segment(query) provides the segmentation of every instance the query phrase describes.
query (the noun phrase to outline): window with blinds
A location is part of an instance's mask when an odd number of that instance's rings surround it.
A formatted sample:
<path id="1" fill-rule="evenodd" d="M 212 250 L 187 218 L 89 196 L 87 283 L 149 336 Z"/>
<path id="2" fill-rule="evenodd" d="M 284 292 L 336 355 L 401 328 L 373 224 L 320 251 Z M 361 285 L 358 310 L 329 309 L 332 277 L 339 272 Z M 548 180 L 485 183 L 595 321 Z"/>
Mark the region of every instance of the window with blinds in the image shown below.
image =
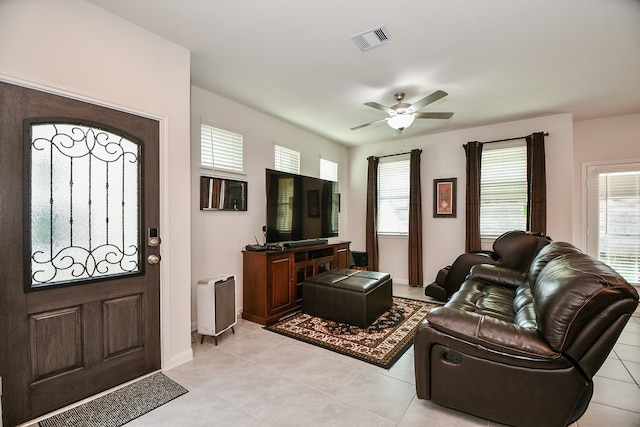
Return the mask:
<path id="1" fill-rule="evenodd" d="M 613 268 L 629 282 L 635 284 L 640 283 L 640 170 L 633 171 L 605 172 L 597 173 L 598 236 L 598 258 Z"/>
<path id="2" fill-rule="evenodd" d="M 320 178 L 323 179 L 335 182 L 338 182 L 338 164 L 335 162 L 321 158 L 320 161 Z M 339 223 L 339 214 L 338 209 L 333 209 L 331 219 L 331 231 L 337 234 Z M 339 205 L 339 190 L 338 186 L 334 186 L 334 192 L 332 195 L 332 206 Z"/>
<path id="3" fill-rule="evenodd" d="M 236 172 L 243 172 L 243 135 L 210 126 L 205 124 L 201 124 L 201 167 L 211 169 L 217 169 Z"/>
<path id="4" fill-rule="evenodd" d="M 390 235 L 408 235 L 409 202 L 409 187 L 410 177 L 409 173 L 410 163 L 408 157 L 406 159 L 382 162 L 378 164 L 378 233 Z"/>
<path id="5" fill-rule="evenodd" d="M 277 230 L 284 232 L 291 232 L 293 228 L 293 209 L 294 187 L 294 178 L 282 178 L 278 180 L 278 197 L 277 220 Z"/>
<path id="6" fill-rule="evenodd" d="M 320 178 L 336 182 L 338 181 L 338 164 L 335 162 L 321 158 L 320 161 Z"/>
<path id="7" fill-rule="evenodd" d="M 494 239 L 505 232 L 512 230 L 526 230 L 527 212 L 527 165 L 526 144 L 515 146 L 483 150 L 481 163 L 480 226 L 482 239 Z"/>
<path id="8" fill-rule="evenodd" d="M 283 172 L 287 172 L 296 174 L 300 174 L 300 153 L 294 150 L 281 146 L 275 145 L 274 169 Z"/>

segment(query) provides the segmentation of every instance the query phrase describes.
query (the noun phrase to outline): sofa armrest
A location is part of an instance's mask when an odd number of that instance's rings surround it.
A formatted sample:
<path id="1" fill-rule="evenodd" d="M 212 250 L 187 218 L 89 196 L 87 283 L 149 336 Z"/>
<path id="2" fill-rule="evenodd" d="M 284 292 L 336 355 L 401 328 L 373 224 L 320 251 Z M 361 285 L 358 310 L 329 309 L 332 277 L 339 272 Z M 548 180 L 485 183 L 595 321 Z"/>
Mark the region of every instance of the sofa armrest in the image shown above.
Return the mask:
<path id="1" fill-rule="evenodd" d="M 550 348 L 537 329 L 528 329 L 521 327 L 516 324 L 477 313 L 445 306 L 432 309 L 427 316 L 428 325 L 438 331 L 459 339 L 477 347 L 482 347 L 501 354 L 524 359 L 546 361 L 558 359 L 562 356 Z"/>
<path id="2" fill-rule="evenodd" d="M 516 270 L 496 265 L 486 264 L 478 264 L 473 266 L 467 279 L 473 279 L 505 286 L 512 288 L 516 288 L 522 284 L 526 279 L 526 273 Z"/>

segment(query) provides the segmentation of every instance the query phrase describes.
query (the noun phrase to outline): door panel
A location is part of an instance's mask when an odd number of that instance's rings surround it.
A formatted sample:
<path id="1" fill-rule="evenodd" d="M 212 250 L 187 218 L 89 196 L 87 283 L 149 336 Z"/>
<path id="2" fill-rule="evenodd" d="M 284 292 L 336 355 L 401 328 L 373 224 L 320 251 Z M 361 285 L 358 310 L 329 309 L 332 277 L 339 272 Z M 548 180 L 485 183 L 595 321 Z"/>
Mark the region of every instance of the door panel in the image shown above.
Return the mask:
<path id="1" fill-rule="evenodd" d="M 158 123 L 153 120 L 70 99 L 0 82 L 0 305 L 0 374 L 3 386 L 3 422 L 10 427 L 160 368 L 159 266 L 145 263 L 149 255 L 160 255 L 159 247 L 148 246 L 145 237 L 148 229 L 159 227 L 158 184 Z M 76 141 L 54 145 L 52 136 L 46 137 L 48 151 L 70 151 L 62 157 L 49 158 L 43 163 L 29 151 L 34 149 L 30 125 L 62 122 L 84 125 L 91 130 Z M 139 145 L 139 181 L 115 158 L 129 156 L 119 152 L 118 143 L 90 135 L 107 133 L 124 136 Z M 52 244 L 42 251 L 47 257 L 32 260 L 32 233 L 42 233 Z M 132 217 L 138 243 L 132 244 L 112 226 L 119 221 L 132 225 Z M 79 267 L 68 268 L 68 251 L 88 253 L 87 262 Z M 63 272 L 54 280 L 33 279 L 34 272 L 47 269 Z M 51 176 L 49 185 L 30 186 L 34 173 Z M 133 206 L 124 195 L 135 192 L 134 214 L 124 212 L 124 205 Z M 109 175 L 104 185 L 89 187 L 85 183 Z M 86 147 L 101 150 L 101 154 L 89 160 Z M 41 204 L 45 207 L 39 211 L 31 204 Z M 42 220 L 42 211 L 50 215 Z M 84 146 L 84 152 L 73 151 Z M 101 155 L 107 162 L 97 161 Z M 79 174 L 88 171 L 85 179 Z"/>
<path id="2" fill-rule="evenodd" d="M 142 294 L 138 294 L 125 297 L 108 300 L 103 301 L 103 330 L 102 334 L 104 338 L 104 353 L 103 357 L 105 360 L 114 357 L 143 348 L 143 333 L 142 326 L 143 322 L 142 301 Z"/>
<path id="3" fill-rule="evenodd" d="M 292 303 L 290 272 L 291 269 L 289 256 L 280 258 L 270 257 L 269 260 L 269 270 L 267 277 L 272 278 L 273 284 L 267 288 L 271 290 L 269 312 L 269 316 L 281 309 L 286 308 Z"/>
<path id="4" fill-rule="evenodd" d="M 30 341 L 32 382 L 42 381 L 48 377 L 81 368 L 82 364 L 82 346 L 81 333 L 82 329 L 81 316 L 81 306 L 70 307 L 70 308 L 55 310 L 34 314 L 29 316 L 30 325 L 29 332 Z"/>

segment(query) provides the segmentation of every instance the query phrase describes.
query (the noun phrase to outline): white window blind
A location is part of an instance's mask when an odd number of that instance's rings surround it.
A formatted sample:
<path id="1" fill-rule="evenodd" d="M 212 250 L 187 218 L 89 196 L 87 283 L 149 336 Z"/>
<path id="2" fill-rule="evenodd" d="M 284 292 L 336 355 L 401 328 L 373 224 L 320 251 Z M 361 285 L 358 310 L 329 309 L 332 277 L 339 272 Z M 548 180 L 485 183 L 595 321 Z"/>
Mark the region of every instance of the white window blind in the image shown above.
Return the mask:
<path id="1" fill-rule="evenodd" d="M 409 170 L 410 164 L 409 159 L 404 159 L 384 162 L 380 162 L 378 166 L 378 231 L 380 234 L 403 235 L 408 235 L 409 197 Z"/>
<path id="2" fill-rule="evenodd" d="M 514 230 L 525 230 L 527 213 L 527 179 L 526 175 L 527 167 L 526 144 L 518 146 L 483 150 L 481 165 L 481 193 L 480 226 L 482 238 L 493 239 L 507 231 Z"/>
<path id="3" fill-rule="evenodd" d="M 336 182 L 338 181 L 338 164 L 335 162 L 320 158 L 320 178 Z"/>
<path id="4" fill-rule="evenodd" d="M 277 218 L 277 230 L 284 232 L 292 232 L 293 210 L 294 184 L 294 178 L 283 178 L 278 180 L 279 191 Z"/>
<path id="5" fill-rule="evenodd" d="M 334 182 L 338 182 L 338 164 L 335 162 L 320 158 L 320 178 L 322 179 L 329 180 Z M 339 224 L 339 214 L 338 209 L 334 209 L 332 212 L 331 224 L 333 232 L 337 232 Z M 334 188 L 334 192 L 332 195 L 332 205 L 334 206 L 339 204 L 339 190 L 337 184 Z"/>
<path id="6" fill-rule="evenodd" d="M 279 171 L 300 174 L 300 153 L 294 150 L 281 146 L 275 145 L 275 157 L 274 168 Z"/>
<path id="7" fill-rule="evenodd" d="M 598 258 L 613 268 L 631 283 L 640 284 L 640 171 L 626 171 L 624 172 L 606 172 L 598 174 Z"/>
<path id="8" fill-rule="evenodd" d="M 213 169 L 220 169 L 238 172 L 243 172 L 243 135 L 210 126 L 205 124 L 201 124 L 201 167 Z"/>

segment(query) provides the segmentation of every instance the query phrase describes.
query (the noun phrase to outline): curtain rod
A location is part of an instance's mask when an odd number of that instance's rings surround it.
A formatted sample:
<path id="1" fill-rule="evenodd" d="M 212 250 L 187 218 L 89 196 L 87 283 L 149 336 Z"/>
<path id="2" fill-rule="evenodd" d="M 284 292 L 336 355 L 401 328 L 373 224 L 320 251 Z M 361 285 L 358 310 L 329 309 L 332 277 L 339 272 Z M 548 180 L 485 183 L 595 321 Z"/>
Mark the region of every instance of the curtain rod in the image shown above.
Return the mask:
<path id="1" fill-rule="evenodd" d="M 373 157 L 377 157 L 378 159 L 382 158 L 398 156 L 403 155 L 410 155 L 411 153 L 411 151 L 407 152 L 404 152 L 392 154 L 385 155 L 379 156 L 371 156 Z M 419 148 L 418 151 L 422 152 L 421 148 L 420 150 Z"/>
<path id="2" fill-rule="evenodd" d="M 533 132 L 532 134 L 519 137 L 508 138 L 504 139 L 481 142 L 477 141 L 471 141 L 475 143 L 486 144 L 493 143 L 510 141 L 514 140 L 525 139 L 533 135 Z M 545 136 L 549 136 L 549 132 L 544 132 L 543 135 Z M 463 147 L 467 146 L 463 143 Z"/>

